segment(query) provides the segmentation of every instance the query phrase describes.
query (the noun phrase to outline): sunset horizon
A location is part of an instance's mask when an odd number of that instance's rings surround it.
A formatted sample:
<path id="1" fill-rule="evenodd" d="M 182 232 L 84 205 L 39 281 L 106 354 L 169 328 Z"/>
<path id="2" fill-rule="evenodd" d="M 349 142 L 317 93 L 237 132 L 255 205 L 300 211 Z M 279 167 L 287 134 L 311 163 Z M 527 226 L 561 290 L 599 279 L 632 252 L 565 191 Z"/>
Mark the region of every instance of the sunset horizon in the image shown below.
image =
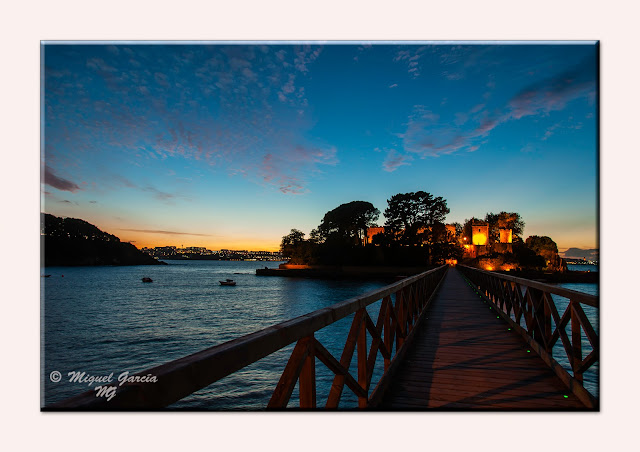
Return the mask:
<path id="1" fill-rule="evenodd" d="M 447 224 L 502 211 L 518 212 L 525 223 L 523 238 L 535 235 L 552 237 L 561 253 L 570 248 L 598 249 L 597 224 L 598 175 L 597 46 L 595 42 L 452 44 L 428 42 L 410 45 L 393 43 L 299 44 L 90 44 L 42 43 L 43 99 L 43 144 L 41 164 L 41 212 L 81 219 L 138 247 L 175 246 L 278 251 L 281 238 L 294 228 L 310 234 L 328 210 L 354 200 L 369 201 L 383 213 L 388 199 L 397 193 L 423 190 L 445 199 L 451 211 L 446 220 Z"/>

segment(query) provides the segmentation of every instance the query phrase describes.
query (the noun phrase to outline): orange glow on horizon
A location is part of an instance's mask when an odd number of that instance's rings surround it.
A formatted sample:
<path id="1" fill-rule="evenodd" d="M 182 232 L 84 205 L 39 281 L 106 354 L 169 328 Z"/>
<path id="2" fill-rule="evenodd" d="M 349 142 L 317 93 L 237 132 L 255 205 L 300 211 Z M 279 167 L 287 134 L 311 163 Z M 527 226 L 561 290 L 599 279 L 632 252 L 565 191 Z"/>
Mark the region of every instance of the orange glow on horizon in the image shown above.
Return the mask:
<path id="1" fill-rule="evenodd" d="M 261 251 L 267 251 L 274 252 L 280 250 L 280 239 L 276 240 L 266 240 L 222 237 L 218 239 L 210 237 L 163 235 L 159 234 L 141 233 L 135 233 L 123 231 L 116 231 L 115 235 L 119 237 L 122 242 L 130 242 L 139 249 L 146 247 L 151 248 L 167 246 L 174 246 L 178 248 L 187 247 L 203 247 L 213 251 L 225 249 L 234 250 Z"/>

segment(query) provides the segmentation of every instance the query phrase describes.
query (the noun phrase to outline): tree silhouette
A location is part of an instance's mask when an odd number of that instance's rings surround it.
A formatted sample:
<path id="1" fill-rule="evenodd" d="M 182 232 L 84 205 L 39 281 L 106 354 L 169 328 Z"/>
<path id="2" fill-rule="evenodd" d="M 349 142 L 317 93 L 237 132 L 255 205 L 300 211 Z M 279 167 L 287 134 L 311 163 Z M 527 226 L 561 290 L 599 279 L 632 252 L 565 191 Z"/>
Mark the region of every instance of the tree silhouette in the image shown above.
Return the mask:
<path id="1" fill-rule="evenodd" d="M 381 212 L 369 202 L 361 201 L 353 201 L 341 205 L 325 214 L 320 225 L 313 232 L 314 240 L 320 242 L 324 242 L 330 239 L 333 242 L 342 242 L 346 244 L 362 244 L 366 233 L 366 229 L 376 222 Z"/>
<path id="2" fill-rule="evenodd" d="M 312 264 L 315 260 L 314 254 L 317 246 L 314 242 L 304 239 L 305 234 L 301 231 L 297 229 L 291 229 L 291 232 L 283 237 L 281 243 L 281 251 L 286 257 L 290 258 L 289 263 L 294 264 Z"/>
<path id="3" fill-rule="evenodd" d="M 450 211 L 445 200 L 441 197 L 435 197 L 429 193 L 422 191 L 417 192 L 401 193 L 393 196 L 387 200 L 388 206 L 384 213 L 386 218 L 385 227 L 389 229 L 391 233 L 399 237 L 401 243 L 406 244 L 417 244 L 420 240 L 420 235 L 425 233 L 425 229 L 437 224 L 443 224 L 447 215 Z"/>
<path id="4" fill-rule="evenodd" d="M 499 242 L 499 229 L 503 228 L 512 230 L 514 240 L 520 240 L 525 226 L 524 222 L 519 214 L 515 212 L 507 212 L 503 211 L 498 214 L 490 213 L 486 213 L 485 220 L 489 225 L 489 234 L 492 239 Z"/>
<path id="5" fill-rule="evenodd" d="M 294 246 L 303 241 L 304 240 L 305 233 L 297 229 L 291 229 L 290 233 L 282 237 L 281 245 L 280 248 L 282 253 L 286 254 L 286 250 Z"/>

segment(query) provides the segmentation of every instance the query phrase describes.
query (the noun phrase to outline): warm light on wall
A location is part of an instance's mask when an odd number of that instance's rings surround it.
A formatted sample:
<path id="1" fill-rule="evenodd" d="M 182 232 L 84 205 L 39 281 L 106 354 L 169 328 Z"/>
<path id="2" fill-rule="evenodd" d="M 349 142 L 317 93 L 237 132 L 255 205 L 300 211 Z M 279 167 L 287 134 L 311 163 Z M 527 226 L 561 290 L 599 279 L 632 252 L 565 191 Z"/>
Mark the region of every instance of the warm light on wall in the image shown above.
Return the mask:
<path id="1" fill-rule="evenodd" d="M 500 239 L 500 243 L 512 243 L 512 230 L 510 229 L 500 229 L 499 231 Z"/>
<path id="2" fill-rule="evenodd" d="M 474 232 L 473 239 L 473 244 L 476 245 L 486 245 L 487 239 L 486 235 L 482 234 L 475 234 Z"/>
<path id="3" fill-rule="evenodd" d="M 483 246 L 487 244 L 488 232 L 488 225 L 483 225 L 479 226 L 472 226 L 472 243 L 475 245 Z"/>

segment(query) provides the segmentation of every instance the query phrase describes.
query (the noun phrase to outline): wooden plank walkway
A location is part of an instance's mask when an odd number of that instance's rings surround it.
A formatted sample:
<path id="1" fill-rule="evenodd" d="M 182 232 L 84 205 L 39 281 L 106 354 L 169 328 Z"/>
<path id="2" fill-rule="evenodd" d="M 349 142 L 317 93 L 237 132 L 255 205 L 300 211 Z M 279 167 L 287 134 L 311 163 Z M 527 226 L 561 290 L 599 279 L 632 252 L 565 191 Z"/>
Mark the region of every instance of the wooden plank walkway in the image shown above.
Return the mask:
<path id="1" fill-rule="evenodd" d="M 528 350 L 527 344 L 517 333 L 508 330 L 509 326 L 495 315 L 466 282 L 457 269 L 451 268 L 447 273 L 406 356 L 394 376 L 379 409 L 394 410 L 428 409 L 485 410 L 587 410 L 537 354 Z"/>

